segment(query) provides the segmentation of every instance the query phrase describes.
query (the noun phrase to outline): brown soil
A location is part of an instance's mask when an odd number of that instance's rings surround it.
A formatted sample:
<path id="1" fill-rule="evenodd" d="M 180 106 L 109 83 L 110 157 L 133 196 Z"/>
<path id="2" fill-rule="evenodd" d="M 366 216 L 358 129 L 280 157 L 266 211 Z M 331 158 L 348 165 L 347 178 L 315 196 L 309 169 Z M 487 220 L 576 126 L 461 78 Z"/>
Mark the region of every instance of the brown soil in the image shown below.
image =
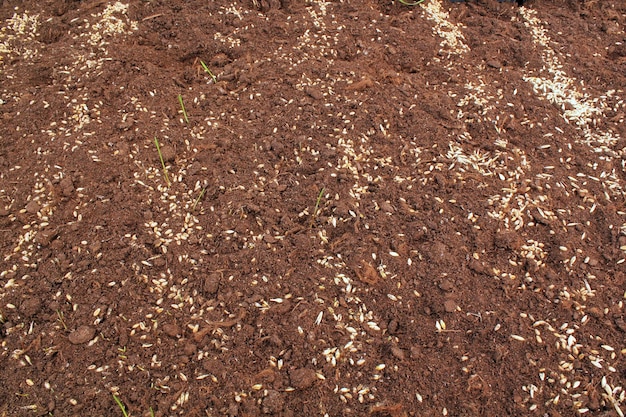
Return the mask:
<path id="1" fill-rule="evenodd" d="M 413 7 L 389 0 L 300 1 L 296 0 L 130 0 L 129 4 L 102 0 L 4 0 L 0 7 L 0 416 L 122 416 L 115 397 L 135 416 L 318 416 L 387 416 L 624 415 L 626 373 L 626 205 L 626 102 L 626 3 L 619 0 L 532 0 L 524 6 L 488 0 L 466 3 L 427 0 Z"/>

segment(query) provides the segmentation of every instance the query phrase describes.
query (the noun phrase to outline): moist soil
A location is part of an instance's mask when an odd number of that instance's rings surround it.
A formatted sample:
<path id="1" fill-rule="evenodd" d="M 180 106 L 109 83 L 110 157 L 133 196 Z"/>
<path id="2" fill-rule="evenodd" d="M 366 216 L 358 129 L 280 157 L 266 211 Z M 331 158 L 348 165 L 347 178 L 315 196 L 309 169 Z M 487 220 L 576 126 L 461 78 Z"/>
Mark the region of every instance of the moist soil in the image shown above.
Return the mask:
<path id="1" fill-rule="evenodd" d="M 626 5 L 623 1 L 531 0 L 524 4 L 490 1 L 459 3 L 431 0 L 412 6 L 389 0 L 300 1 L 292 0 L 139 1 L 3 0 L 0 9 L 0 416 L 123 415 L 122 407 L 130 416 L 385 416 L 624 415 L 626 373 L 626 262 L 625 166 Z"/>

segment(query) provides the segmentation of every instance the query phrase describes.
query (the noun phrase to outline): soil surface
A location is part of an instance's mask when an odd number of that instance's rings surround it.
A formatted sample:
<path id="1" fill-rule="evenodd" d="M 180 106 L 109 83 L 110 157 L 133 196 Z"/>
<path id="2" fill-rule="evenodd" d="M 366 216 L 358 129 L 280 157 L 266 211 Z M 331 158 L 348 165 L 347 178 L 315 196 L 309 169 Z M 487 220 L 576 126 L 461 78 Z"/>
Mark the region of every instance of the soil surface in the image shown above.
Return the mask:
<path id="1" fill-rule="evenodd" d="M 132 0 L 128 2 L 59 0 L 2 0 L 0 14 L 0 416 L 122 416 L 122 406 L 130 416 L 574 416 L 624 416 L 626 391 L 626 196 L 626 3 L 620 0 L 530 0 L 523 5 L 487 0 L 464 3 L 431 0 L 412 6 L 389 0 L 300 1 L 296 0 Z"/>

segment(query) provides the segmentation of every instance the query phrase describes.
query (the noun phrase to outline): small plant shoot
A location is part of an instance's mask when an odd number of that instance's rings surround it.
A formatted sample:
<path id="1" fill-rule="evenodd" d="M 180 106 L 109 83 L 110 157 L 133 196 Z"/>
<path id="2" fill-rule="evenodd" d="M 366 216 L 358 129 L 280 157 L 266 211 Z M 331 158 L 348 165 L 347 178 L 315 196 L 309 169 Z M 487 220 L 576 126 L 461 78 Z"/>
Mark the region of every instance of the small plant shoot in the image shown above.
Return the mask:
<path id="1" fill-rule="evenodd" d="M 155 136 L 154 141 L 159 157 L 162 167 L 163 171 L 166 181 L 168 188 L 171 184 L 171 183 L 169 179 L 167 167 L 166 166 L 158 139 Z"/>

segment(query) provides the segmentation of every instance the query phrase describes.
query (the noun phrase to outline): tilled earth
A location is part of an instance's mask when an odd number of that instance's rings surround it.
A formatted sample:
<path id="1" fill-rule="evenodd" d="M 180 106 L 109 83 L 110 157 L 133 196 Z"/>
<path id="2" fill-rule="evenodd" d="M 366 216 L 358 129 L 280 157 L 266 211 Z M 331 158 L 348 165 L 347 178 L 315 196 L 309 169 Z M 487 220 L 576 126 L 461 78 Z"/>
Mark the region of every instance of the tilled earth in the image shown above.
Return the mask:
<path id="1" fill-rule="evenodd" d="M 531 0 L 523 5 L 482 0 L 467 3 L 427 0 L 414 7 L 390 0 L 94 1 L 55 0 L 3 0 L 0 7 L 0 416 L 175 416 L 563 416 L 584 415 L 623 416 L 626 411 L 626 325 L 624 307 L 626 292 L 626 103 L 626 3 L 618 0 Z"/>

